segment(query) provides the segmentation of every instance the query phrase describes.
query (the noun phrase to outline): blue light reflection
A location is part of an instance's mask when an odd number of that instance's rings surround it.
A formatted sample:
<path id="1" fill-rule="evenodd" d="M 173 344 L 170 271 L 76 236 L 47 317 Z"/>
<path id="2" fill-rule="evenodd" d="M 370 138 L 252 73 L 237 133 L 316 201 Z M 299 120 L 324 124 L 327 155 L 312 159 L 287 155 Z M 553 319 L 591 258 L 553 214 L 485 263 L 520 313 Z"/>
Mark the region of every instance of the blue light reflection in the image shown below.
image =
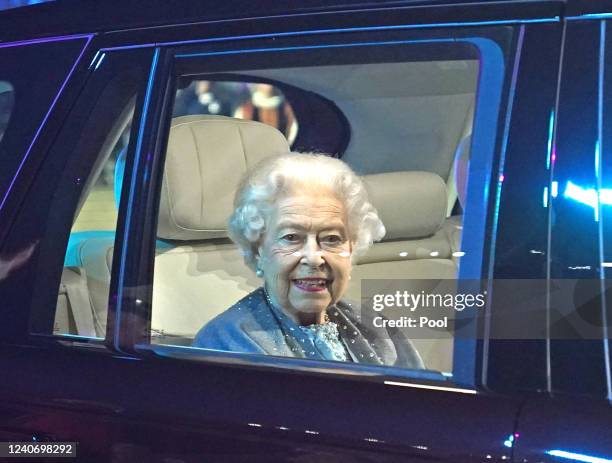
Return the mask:
<path id="1" fill-rule="evenodd" d="M 599 205 L 604 206 L 612 206 L 612 188 L 603 188 L 598 191 L 594 188 L 583 188 L 569 181 L 568 181 L 563 195 L 565 198 L 574 200 L 578 202 L 591 207 L 594 209 L 595 219 L 597 222 L 599 219 Z"/>
<path id="2" fill-rule="evenodd" d="M 571 452 L 560 450 L 550 450 L 545 453 L 550 455 L 571 460 L 589 463 L 612 463 L 612 459 L 599 457 L 596 457 L 578 453 Z"/>
<path id="3" fill-rule="evenodd" d="M 554 125 L 555 115 L 553 108 L 550 115 L 549 126 L 549 130 L 547 146 L 547 156 L 546 160 L 547 170 L 550 169 L 552 153 Z"/>
<path id="4" fill-rule="evenodd" d="M 106 55 L 105 53 L 102 53 L 99 60 L 95 66 L 94 71 L 98 69 L 104 59 Z"/>

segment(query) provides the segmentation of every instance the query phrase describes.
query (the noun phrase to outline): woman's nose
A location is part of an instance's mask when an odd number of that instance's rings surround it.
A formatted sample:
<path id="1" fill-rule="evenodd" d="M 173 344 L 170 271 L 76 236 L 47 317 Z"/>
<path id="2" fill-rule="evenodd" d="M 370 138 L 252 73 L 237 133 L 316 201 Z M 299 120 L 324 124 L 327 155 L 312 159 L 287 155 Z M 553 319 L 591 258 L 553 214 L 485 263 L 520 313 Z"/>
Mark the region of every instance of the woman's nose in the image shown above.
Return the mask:
<path id="1" fill-rule="evenodd" d="M 323 253 L 316 238 L 308 238 L 304 244 L 302 251 L 302 262 L 306 263 L 311 266 L 318 267 L 325 263 L 325 259 L 323 257 Z"/>

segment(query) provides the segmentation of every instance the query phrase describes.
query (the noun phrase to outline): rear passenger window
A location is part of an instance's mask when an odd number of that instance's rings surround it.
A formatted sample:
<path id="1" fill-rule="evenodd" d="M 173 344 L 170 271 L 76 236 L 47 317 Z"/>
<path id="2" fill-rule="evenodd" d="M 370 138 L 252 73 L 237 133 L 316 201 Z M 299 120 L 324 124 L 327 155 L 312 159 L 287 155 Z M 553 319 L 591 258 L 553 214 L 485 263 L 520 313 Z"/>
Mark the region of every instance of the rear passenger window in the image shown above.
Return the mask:
<path id="1" fill-rule="evenodd" d="M 13 109 L 14 99 L 14 89 L 10 82 L 0 81 L 0 143 L 8 125 L 9 120 Z"/>
<path id="2" fill-rule="evenodd" d="M 0 124 L 0 209 L 11 192 L 11 184 L 22 163 L 30 154 L 32 144 L 40 134 L 39 130 L 47 118 L 50 110 L 56 105 L 58 95 L 61 95 L 72 68 L 87 43 L 87 39 L 82 36 L 72 38 L 54 38 L 15 43 L 0 43 Z M 45 69 L 45 79 L 40 78 L 41 69 Z"/>
<path id="3" fill-rule="evenodd" d="M 476 160 L 472 156 L 474 118 L 478 91 L 489 102 L 480 115 L 496 116 L 499 88 L 478 87 L 482 69 L 477 48 L 468 44 L 458 47 L 444 46 L 429 50 L 418 46 L 361 48 L 347 52 L 352 58 L 331 53 L 313 63 L 306 53 L 299 65 L 278 66 L 281 61 L 251 68 L 214 63 L 204 55 L 177 62 L 190 72 L 179 76 L 165 162 L 158 225 L 152 301 L 151 343 L 213 350 L 433 370 L 452 375 L 454 305 L 446 306 L 449 320 L 422 323 L 419 336 L 408 335 L 401 318 L 412 313 L 397 309 L 389 298 L 399 289 L 417 296 L 434 292 L 439 283 L 454 298 L 454 284 L 467 260 L 463 278 L 473 277 L 482 255 L 482 241 L 461 241 L 470 194 L 478 198 L 485 187 L 486 176 L 468 182 L 471 167 L 490 165 L 492 133 L 482 135 Z M 471 207 L 471 227 L 484 233 L 484 212 L 476 202 Z M 278 125 L 260 116 L 269 107 L 292 124 Z M 491 81 L 501 85 L 503 65 L 491 57 Z M 256 104 L 261 104 L 258 118 L 248 116 Z M 206 97 L 190 95 L 193 106 L 185 103 L 187 90 Z M 272 98 L 258 97 L 263 88 Z M 228 99 L 226 89 L 235 89 Z"/>
<path id="4" fill-rule="evenodd" d="M 61 258 L 63 265 L 61 272 L 49 272 L 35 282 L 35 295 L 46 298 L 52 290 L 56 296 L 55 312 L 46 311 L 43 304 L 34 304 L 31 321 L 31 332 L 39 334 L 93 338 L 105 338 L 106 331 L 111 274 L 118 214 L 130 135 L 139 89 L 147 77 L 148 62 L 141 67 L 140 55 L 132 56 L 128 53 L 98 53 L 90 63 L 92 74 L 64 129 L 59 135 L 56 147 L 50 153 L 43 172 L 51 178 L 58 177 L 59 187 L 50 185 L 50 209 L 41 218 L 46 234 L 54 237 L 54 244 L 41 249 L 42 261 Z"/>
<path id="5" fill-rule="evenodd" d="M 71 230 L 66 253 L 53 329 L 53 334 L 77 334 L 83 336 L 104 338 L 105 334 L 107 310 L 115 236 L 126 154 L 133 113 L 134 98 L 118 113 L 116 123 L 106 134 L 98 155 L 97 164 L 88 181 L 88 187 L 81 199 L 77 216 Z"/>

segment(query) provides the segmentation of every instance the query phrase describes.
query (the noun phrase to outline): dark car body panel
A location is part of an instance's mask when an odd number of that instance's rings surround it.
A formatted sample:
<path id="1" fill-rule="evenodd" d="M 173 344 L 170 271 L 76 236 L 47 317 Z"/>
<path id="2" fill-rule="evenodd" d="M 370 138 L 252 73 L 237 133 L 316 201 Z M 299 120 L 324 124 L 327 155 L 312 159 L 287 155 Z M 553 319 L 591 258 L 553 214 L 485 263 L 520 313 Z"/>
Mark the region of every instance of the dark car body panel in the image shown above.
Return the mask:
<path id="1" fill-rule="evenodd" d="M 104 32 L 120 33 L 124 30 L 138 30 L 146 36 L 146 29 L 154 28 L 166 35 L 175 25 L 205 23 L 210 25 L 221 24 L 227 25 L 233 20 L 265 18 L 281 18 L 285 21 L 298 20 L 305 29 L 311 24 L 339 26 L 338 16 L 358 25 L 359 18 L 374 14 L 386 17 L 388 22 L 396 22 L 397 14 L 406 15 L 413 24 L 429 24 L 439 22 L 463 23 L 468 22 L 539 19 L 558 15 L 564 3 L 558 0 L 492 1 L 487 0 L 474 2 L 439 0 L 417 0 L 364 2 L 359 0 L 345 1 L 332 1 L 318 0 L 279 2 L 268 0 L 255 3 L 247 1 L 217 2 L 191 2 L 152 0 L 144 10 L 140 4 L 115 1 L 100 3 L 93 0 L 70 0 L 56 4 L 42 4 L 33 6 L 31 10 L 12 9 L 2 13 L 0 17 L 7 25 L 0 37 L 4 42 L 26 38 L 81 33 Z M 26 18 L 33 13 L 46 17 L 45 23 L 37 26 L 28 23 Z M 326 18 L 331 16 L 335 16 L 331 23 L 327 23 Z M 243 25 L 241 36 L 246 33 Z"/>
<path id="2" fill-rule="evenodd" d="M 513 429 L 518 401 L 487 394 L 478 395 L 438 391 L 426 391 L 372 381 L 356 381 L 348 375 L 274 373 L 270 370 L 172 360 L 163 357 L 138 359 L 71 350 L 7 349 L 3 353 L 3 367 L 20 369 L 19 379 L 2 385 L 3 405 L 4 426 L 0 433 L 3 440 L 10 438 L 4 432 L 20 432 L 24 440 L 32 440 L 28 433 L 40 439 L 65 439 L 66 434 L 78 441 L 88 461 L 102 461 L 122 445 L 130 445 L 160 461 L 165 457 L 183 458 L 188 461 L 292 461 L 301 457 L 313 462 L 320 458 L 333 461 L 482 461 L 488 454 L 508 457 L 511 451 L 502 444 Z M 51 378 L 61 371 L 61 381 L 39 382 L 41 364 L 46 366 L 46 374 Z M 468 418 L 475 408 L 483 411 L 476 421 Z"/>

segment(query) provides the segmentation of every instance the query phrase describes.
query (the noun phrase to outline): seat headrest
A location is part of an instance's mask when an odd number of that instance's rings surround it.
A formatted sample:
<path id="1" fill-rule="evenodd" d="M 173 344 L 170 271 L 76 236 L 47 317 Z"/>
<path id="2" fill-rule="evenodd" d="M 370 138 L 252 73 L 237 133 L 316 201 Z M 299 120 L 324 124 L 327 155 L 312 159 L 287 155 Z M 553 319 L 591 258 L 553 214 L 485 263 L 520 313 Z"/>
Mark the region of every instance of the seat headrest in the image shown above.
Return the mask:
<path id="1" fill-rule="evenodd" d="M 370 200 L 377 210 L 387 232 L 383 241 L 398 239 L 411 239 L 422 238 L 434 235 L 443 224 L 446 214 L 447 197 L 446 186 L 441 177 L 434 173 L 415 171 L 401 171 L 380 174 L 366 175 L 362 177 L 369 194 Z"/>
<path id="2" fill-rule="evenodd" d="M 243 174 L 261 160 L 272 155 L 287 154 L 290 150 L 287 140 L 277 129 L 263 123 L 220 116 L 179 116 L 172 121 L 167 150 L 159 213 L 158 237 L 163 239 L 180 240 L 196 240 L 227 237 L 227 221 L 233 210 L 233 199 L 238 184 Z"/>

